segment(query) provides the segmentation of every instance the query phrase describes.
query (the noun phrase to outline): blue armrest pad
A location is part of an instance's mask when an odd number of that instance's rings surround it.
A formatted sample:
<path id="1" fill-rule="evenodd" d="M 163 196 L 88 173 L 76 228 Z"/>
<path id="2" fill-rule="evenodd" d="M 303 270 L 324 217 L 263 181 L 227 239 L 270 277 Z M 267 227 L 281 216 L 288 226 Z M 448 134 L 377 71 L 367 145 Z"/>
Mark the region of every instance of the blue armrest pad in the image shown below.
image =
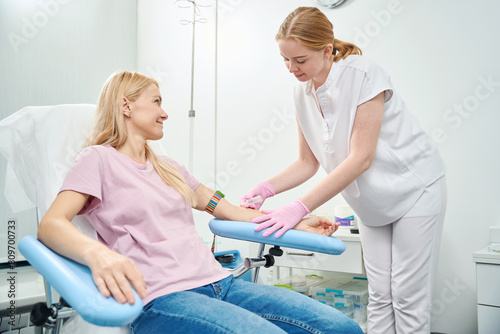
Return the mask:
<path id="1" fill-rule="evenodd" d="M 275 238 L 275 233 L 267 237 L 262 236 L 265 230 L 261 231 L 254 231 L 257 224 L 245 222 L 231 221 L 225 221 L 217 219 L 212 219 L 209 224 L 211 231 L 216 235 L 224 237 L 248 241 L 292 248 L 329 254 L 335 255 L 339 255 L 343 253 L 346 246 L 342 241 L 334 237 L 329 237 L 313 233 L 294 230 L 289 230 L 279 238 Z"/>
<path id="2" fill-rule="evenodd" d="M 133 305 L 127 304 L 120 304 L 113 297 L 105 298 L 99 291 L 94 282 L 89 268 L 57 254 L 38 241 L 35 236 L 31 235 L 23 237 L 19 243 L 19 250 L 28 261 L 64 299 L 75 311 L 81 315 L 84 320 L 99 326 L 112 326 L 114 327 L 128 325 L 140 314 L 143 304 L 142 300 L 134 290 L 136 300 Z"/>

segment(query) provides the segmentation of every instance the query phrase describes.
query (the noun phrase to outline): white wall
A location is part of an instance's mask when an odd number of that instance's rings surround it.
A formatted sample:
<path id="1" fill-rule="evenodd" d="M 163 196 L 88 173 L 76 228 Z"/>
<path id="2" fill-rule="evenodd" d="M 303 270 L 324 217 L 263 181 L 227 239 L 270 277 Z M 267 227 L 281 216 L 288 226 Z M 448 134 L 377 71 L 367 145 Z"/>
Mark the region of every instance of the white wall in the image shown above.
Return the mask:
<path id="1" fill-rule="evenodd" d="M 110 74 L 119 68 L 136 70 L 136 1 L 60 0 L 0 0 L 0 98 L 2 105 L 0 112 L 0 120 L 25 106 L 70 103 L 95 103 L 103 83 Z"/>
<path id="2" fill-rule="evenodd" d="M 0 0 L 0 120 L 26 106 L 33 105 L 48 105 L 70 103 L 96 103 L 101 87 L 108 76 L 118 69 L 136 70 L 137 28 L 137 1 L 63 0 Z M 6 162 L 0 157 L 0 245 L 6 239 L 7 229 L 5 228 L 7 219 L 14 218 L 18 220 L 17 238 L 36 232 L 36 214 L 34 208 L 14 213 L 5 196 L 10 190 L 10 184 L 5 180 Z M 2 247 L 0 251 L 0 263 L 5 261 L 7 249 Z"/>
<path id="3" fill-rule="evenodd" d="M 499 6 L 492 0 L 479 2 L 388 0 L 349 0 L 338 9 L 323 9 L 334 24 L 337 38 L 357 43 L 367 56 L 378 62 L 390 73 L 395 86 L 436 142 L 448 168 L 449 200 L 433 303 L 432 331 L 469 334 L 477 332 L 475 300 L 475 270 L 471 254 L 488 244 L 488 226 L 500 223 L 495 201 L 499 198 L 498 170 L 500 163 L 496 151 L 500 138 L 496 129 L 500 116 L 494 108 L 500 104 L 500 66 L 497 57 L 500 50 L 495 34 L 500 28 L 497 17 Z M 241 195 L 254 184 L 275 174 L 295 158 L 297 145 L 292 96 L 295 80 L 285 69 L 274 40 L 278 26 L 289 12 L 301 5 L 314 6 L 313 0 L 246 1 L 240 0 L 218 0 L 219 18 L 218 40 L 217 109 L 212 98 L 214 78 L 212 67 L 214 6 L 200 9 L 209 22 L 198 29 L 196 61 L 198 71 L 195 102 L 206 114 L 195 130 L 195 174 L 204 183 L 213 182 L 214 154 L 208 147 L 213 144 L 213 118 L 217 110 L 218 137 L 216 168 L 219 179 L 218 188 L 226 192 L 229 200 L 236 203 Z M 172 124 L 167 129 L 166 140 L 170 154 L 187 164 L 187 111 L 189 107 L 189 91 L 190 31 L 176 21 L 183 17 L 189 17 L 188 10 L 157 0 L 139 2 L 139 41 L 146 40 L 155 31 L 154 45 L 141 44 L 139 52 L 139 69 L 156 66 L 169 73 L 162 92 L 166 97 Z M 294 200 L 324 175 L 320 172 L 318 176 L 299 189 L 271 200 L 267 205 L 270 209 Z M 320 210 L 330 211 L 343 199 L 335 198 Z M 204 215 L 198 224 L 206 223 Z"/>

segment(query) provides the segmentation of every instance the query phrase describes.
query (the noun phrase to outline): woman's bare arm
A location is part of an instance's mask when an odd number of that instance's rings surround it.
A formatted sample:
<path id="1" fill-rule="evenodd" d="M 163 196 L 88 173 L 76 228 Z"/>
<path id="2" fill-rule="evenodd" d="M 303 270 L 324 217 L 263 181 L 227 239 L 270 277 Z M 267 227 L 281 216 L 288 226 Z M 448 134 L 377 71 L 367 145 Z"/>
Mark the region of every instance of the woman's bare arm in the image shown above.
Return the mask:
<path id="1" fill-rule="evenodd" d="M 77 229 L 71 222 L 75 215 L 83 208 L 89 197 L 88 195 L 72 191 L 63 191 L 57 197 L 42 219 L 38 231 L 38 239 L 48 247 L 57 253 L 88 266 L 91 270 L 94 281 L 102 294 L 106 297 L 112 295 L 118 302 L 123 303 L 127 302 L 131 304 L 136 301 L 130 285 L 131 283 L 142 298 L 146 297 L 146 287 L 142 275 L 135 264 L 127 258 L 109 249 L 101 243 L 86 236 Z"/>

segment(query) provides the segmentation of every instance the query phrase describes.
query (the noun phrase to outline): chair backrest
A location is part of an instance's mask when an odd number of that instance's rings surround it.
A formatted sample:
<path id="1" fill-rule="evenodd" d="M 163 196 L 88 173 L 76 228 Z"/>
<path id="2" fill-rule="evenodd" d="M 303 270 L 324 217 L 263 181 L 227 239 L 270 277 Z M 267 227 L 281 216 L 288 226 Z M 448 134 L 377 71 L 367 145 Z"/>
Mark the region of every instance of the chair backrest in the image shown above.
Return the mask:
<path id="1" fill-rule="evenodd" d="M 89 104 L 72 104 L 65 105 L 26 107 L 0 121 L 0 153 L 7 162 L 7 176 L 9 180 L 9 191 L 5 193 L 13 212 L 19 212 L 36 206 L 39 212 L 39 218 L 44 215 L 57 195 L 68 171 L 78 153 L 84 146 L 93 124 L 95 105 Z M 120 327 L 102 327 L 93 325 L 86 322 L 79 316 L 68 323 L 68 332 L 77 333 L 116 334 L 130 333 L 128 326 Z M 89 237 L 97 238 L 96 233 L 84 215 L 73 218 L 73 224 Z"/>
<path id="2" fill-rule="evenodd" d="M 17 211 L 28 209 L 30 205 L 38 207 L 40 218 L 44 215 L 57 195 L 62 183 L 78 152 L 83 148 L 93 123 L 95 105 L 89 104 L 73 104 L 67 105 L 27 107 L 20 110 L 0 122 L 0 152 L 7 161 L 7 172 L 10 176 L 15 175 L 8 181 L 13 185 L 6 196 L 8 200 Z M 72 221 L 83 233 L 95 239 L 97 235 L 84 216 L 78 216 Z"/>

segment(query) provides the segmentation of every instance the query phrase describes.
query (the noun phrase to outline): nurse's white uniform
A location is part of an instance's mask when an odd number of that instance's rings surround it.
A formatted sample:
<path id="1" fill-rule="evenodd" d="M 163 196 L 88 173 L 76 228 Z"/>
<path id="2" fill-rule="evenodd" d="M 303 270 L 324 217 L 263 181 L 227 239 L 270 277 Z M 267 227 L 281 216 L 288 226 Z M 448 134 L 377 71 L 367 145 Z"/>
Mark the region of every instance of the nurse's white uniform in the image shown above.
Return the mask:
<path id="1" fill-rule="evenodd" d="M 370 334 L 381 333 L 429 333 L 432 283 L 439 250 L 439 246 L 446 205 L 445 167 L 434 144 L 421 128 L 418 122 L 394 89 L 387 73 L 376 64 L 364 56 L 352 55 L 333 64 L 326 82 L 315 91 L 312 81 L 301 83 L 296 87 L 294 95 L 298 119 L 307 143 L 325 171 L 330 174 L 349 154 L 351 133 L 358 106 L 385 91 L 384 117 L 373 162 L 368 169 L 340 193 L 354 210 L 361 221 L 360 232 L 370 292 L 368 330 Z"/>

